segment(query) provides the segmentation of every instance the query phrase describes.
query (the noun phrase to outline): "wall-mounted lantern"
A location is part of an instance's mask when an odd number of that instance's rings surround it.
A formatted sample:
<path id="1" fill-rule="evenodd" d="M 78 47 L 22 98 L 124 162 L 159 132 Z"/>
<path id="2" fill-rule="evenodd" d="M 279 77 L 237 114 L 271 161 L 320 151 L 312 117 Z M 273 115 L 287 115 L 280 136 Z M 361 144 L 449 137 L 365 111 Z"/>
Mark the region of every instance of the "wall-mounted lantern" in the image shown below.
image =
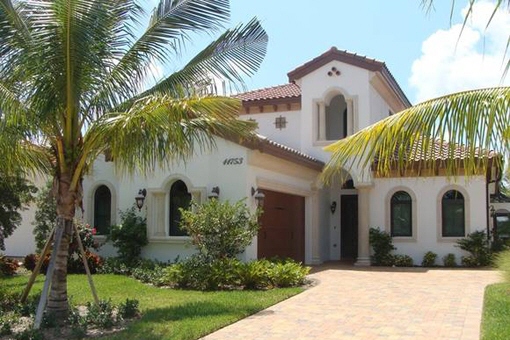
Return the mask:
<path id="1" fill-rule="evenodd" d="M 136 206 L 137 206 L 139 210 L 140 212 L 142 207 L 143 207 L 145 199 L 147 194 L 147 190 L 145 189 L 140 189 L 138 193 L 135 197 Z"/>
<path id="2" fill-rule="evenodd" d="M 337 202 L 335 201 L 333 201 L 330 206 L 331 213 L 334 214 L 336 210 L 337 206 Z"/>
<path id="3" fill-rule="evenodd" d="M 258 189 L 258 188 L 256 189 L 252 187 L 251 190 L 252 197 L 256 200 L 258 209 L 259 208 L 262 208 L 264 204 L 265 194 Z"/>
<path id="4" fill-rule="evenodd" d="M 208 196 L 209 199 L 218 199 L 220 194 L 220 188 L 217 186 L 216 186 L 212 188 L 211 192 Z"/>

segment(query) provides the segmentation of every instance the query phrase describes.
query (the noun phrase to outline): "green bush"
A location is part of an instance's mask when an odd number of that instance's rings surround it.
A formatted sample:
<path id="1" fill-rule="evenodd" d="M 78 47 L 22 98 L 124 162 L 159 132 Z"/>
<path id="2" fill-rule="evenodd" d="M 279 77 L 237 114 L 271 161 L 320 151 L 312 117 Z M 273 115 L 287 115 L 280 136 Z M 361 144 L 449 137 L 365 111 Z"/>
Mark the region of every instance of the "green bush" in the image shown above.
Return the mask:
<path id="1" fill-rule="evenodd" d="M 457 246 L 463 250 L 468 252 L 472 255 L 470 257 L 466 257 L 466 261 L 462 261 L 463 265 L 465 264 L 469 266 L 487 266 L 491 264 L 492 258 L 488 240 L 487 235 L 484 231 L 476 231 L 469 234 L 464 238 L 457 241 Z"/>
<path id="2" fill-rule="evenodd" d="M 292 260 L 276 262 L 271 262 L 267 260 L 259 260 L 243 263 L 236 259 L 225 259 L 210 261 L 201 257 L 199 254 L 184 261 L 169 266 L 163 269 L 163 274 L 162 283 L 172 287 L 199 290 L 251 289 L 266 289 L 274 287 L 284 287 L 297 286 L 303 284 L 310 269 Z"/>
<path id="3" fill-rule="evenodd" d="M 239 271 L 240 284 L 246 289 L 265 289 L 271 286 L 270 274 L 270 270 L 273 263 L 267 260 L 258 260 L 256 261 L 252 261 L 242 264 Z"/>
<path id="4" fill-rule="evenodd" d="M 438 255 L 435 253 L 431 251 L 427 251 L 424 255 L 421 265 L 424 267 L 433 267 L 436 265 L 435 263 Z"/>
<path id="5" fill-rule="evenodd" d="M 110 328 L 117 323 L 117 319 L 114 314 L 114 307 L 111 300 L 100 300 L 99 304 L 91 303 L 87 303 L 88 312 L 86 318 L 87 322 L 100 328 Z"/>
<path id="6" fill-rule="evenodd" d="M 306 276 L 310 272 L 310 267 L 302 266 L 301 264 L 294 261 L 287 261 L 283 263 L 273 263 L 273 264 L 269 272 L 269 277 L 274 286 L 279 287 L 289 287 L 302 285 L 305 281 Z"/>
<path id="7" fill-rule="evenodd" d="M 121 303 L 118 308 L 118 312 L 121 318 L 125 319 L 128 318 L 132 318 L 136 316 L 140 313 L 138 306 L 139 306 L 139 301 L 135 299 L 131 299 L 127 298 L 125 302 Z"/>
<path id="8" fill-rule="evenodd" d="M 390 234 L 377 228 L 372 227 L 369 231 L 369 242 L 374 252 L 374 253 L 371 257 L 373 264 L 377 266 L 392 266 L 394 263 L 394 258 L 391 253 L 394 250 L 396 250 L 392 243 L 392 238 Z"/>
<path id="9" fill-rule="evenodd" d="M 443 265 L 446 267 L 455 267 L 457 266 L 455 254 L 451 253 L 449 253 L 443 257 Z"/>
<path id="10" fill-rule="evenodd" d="M 495 263 L 497 267 L 501 272 L 506 282 L 510 283 L 510 250 L 506 250 L 506 251 L 498 253 L 495 260 Z"/>
<path id="11" fill-rule="evenodd" d="M 138 216 L 134 207 L 120 213 L 121 221 L 121 225 L 112 226 L 108 238 L 118 250 L 118 255 L 126 265 L 134 264 L 138 261 L 143 247 L 148 244 L 147 234 L 146 219 Z"/>
<path id="12" fill-rule="evenodd" d="M 478 261 L 475 257 L 471 256 L 461 256 L 461 265 L 464 267 L 475 267 L 479 266 Z"/>
<path id="13" fill-rule="evenodd" d="M 189 210 L 181 209 L 182 217 L 181 228 L 186 231 L 191 238 L 191 242 L 198 250 L 202 257 L 209 261 L 227 258 L 232 258 L 244 251 L 246 247 L 250 244 L 257 233 L 259 228 L 257 220 L 258 214 L 251 214 L 243 200 L 237 202 L 233 204 L 227 201 L 222 203 L 216 199 L 212 199 L 203 204 L 192 203 L 193 209 Z"/>
<path id="14" fill-rule="evenodd" d="M 410 256 L 406 255 L 398 254 L 393 256 L 394 265 L 398 267 L 412 267 L 414 263 L 413 264 L 413 260 Z"/>

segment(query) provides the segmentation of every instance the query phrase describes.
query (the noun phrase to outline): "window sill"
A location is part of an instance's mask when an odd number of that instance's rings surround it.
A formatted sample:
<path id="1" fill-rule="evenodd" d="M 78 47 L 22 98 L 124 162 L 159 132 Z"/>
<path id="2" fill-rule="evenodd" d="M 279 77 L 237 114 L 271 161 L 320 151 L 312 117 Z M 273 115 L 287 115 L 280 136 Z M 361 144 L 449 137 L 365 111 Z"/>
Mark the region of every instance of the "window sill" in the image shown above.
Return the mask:
<path id="1" fill-rule="evenodd" d="M 191 237 L 187 236 L 157 236 L 155 237 L 150 237 L 149 239 L 149 243 L 155 243 L 174 244 L 183 244 L 187 243 L 191 241 Z"/>
<path id="2" fill-rule="evenodd" d="M 392 236 L 393 241 L 396 242 L 417 242 L 417 241 L 416 237 L 410 236 Z"/>
<path id="3" fill-rule="evenodd" d="M 313 146 L 319 146 L 324 147 L 322 146 L 327 146 L 336 142 L 340 140 L 342 139 L 340 139 L 338 140 L 316 140 L 313 142 Z"/>
<path id="4" fill-rule="evenodd" d="M 437 240 L 438 242 L 447 243 L 455 243 L 459 240 L 465 237 L 466 236 L 449 236 L 447 237 L 443 236 L 439 236 Z"/>

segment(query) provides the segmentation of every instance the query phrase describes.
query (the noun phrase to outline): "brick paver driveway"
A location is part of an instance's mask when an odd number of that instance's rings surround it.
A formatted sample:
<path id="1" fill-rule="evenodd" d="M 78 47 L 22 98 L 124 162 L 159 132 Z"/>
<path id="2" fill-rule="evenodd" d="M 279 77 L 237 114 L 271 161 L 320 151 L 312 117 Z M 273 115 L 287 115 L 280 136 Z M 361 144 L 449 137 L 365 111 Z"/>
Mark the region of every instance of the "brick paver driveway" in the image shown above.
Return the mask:
<path id="1" fill-rule="evenodd" d="M 211 340 L 215 339 L 228 340 L 269 339 L 273 340 L 286 339 L 298 340 L 315 339 L 479 339 L 480 326 L 484 287 L 499 280 L 498 272 L 488 270 L 436 269 L 427 270 L 420 268 L 399 269 L 357 268 L 341 266 L 324 266 L 310 276 L 320 282 L 316 286 L 298 295 L 209 335 L 203 339 Z"/>

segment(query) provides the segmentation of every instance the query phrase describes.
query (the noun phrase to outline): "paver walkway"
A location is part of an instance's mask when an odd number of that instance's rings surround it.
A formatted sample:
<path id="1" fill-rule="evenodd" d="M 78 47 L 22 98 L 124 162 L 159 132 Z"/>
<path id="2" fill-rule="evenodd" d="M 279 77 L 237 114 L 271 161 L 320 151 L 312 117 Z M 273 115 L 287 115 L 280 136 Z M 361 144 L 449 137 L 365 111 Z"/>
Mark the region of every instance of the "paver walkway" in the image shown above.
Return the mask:
<path id="1" fill-rule="evenodd" d="M 300 294 L 207 336 L 203 339 L 239 340 L 262 339 L 278 340 L 337 339 L 479 339 L 480 326 L 484 289 L 486 285 L 500 281 L 498 273 L 490 270 L 434 269 L 410 268 L 406 269 L 394 268 L 384 269 L 372 268 L 357 268 L 331 265 L 320 269 L 310 276 L 319 281 L 318 285 Z"/>

